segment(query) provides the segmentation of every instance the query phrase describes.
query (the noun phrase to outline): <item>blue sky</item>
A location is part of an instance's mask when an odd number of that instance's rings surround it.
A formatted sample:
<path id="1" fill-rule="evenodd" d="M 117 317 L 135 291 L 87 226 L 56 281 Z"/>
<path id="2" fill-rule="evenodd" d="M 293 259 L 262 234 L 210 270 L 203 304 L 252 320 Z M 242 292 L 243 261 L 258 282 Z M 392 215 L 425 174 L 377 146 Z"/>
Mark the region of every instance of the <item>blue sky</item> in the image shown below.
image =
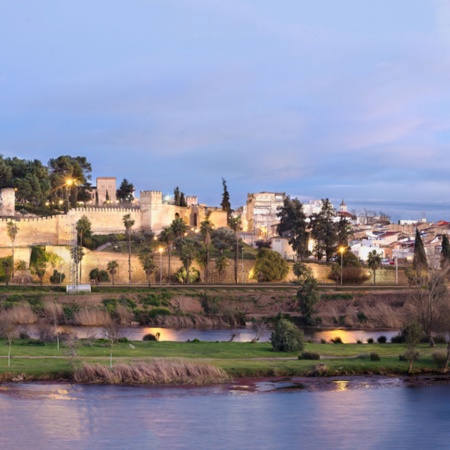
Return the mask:
<path id="1" fill-rule="evenodd" d="M 113 176 L 133 182 L 138 190 L 151 189 L 171 193 L 176 185 L 187 194 L 198 195 L 200 202 L 218 206 L 222 194 L 221 177 L 226 178 L 234 207 L 244 204 L 248 192 L 281 191 L 304 200 L 329 197 L 336 205 L 344 198 L 350 209 L 364 208 L 387 211 L 395 218 L 419 218 L 424 212 L 429 220 L 450 219 L 450 2 L 443 0 L 294 0 L 290 1 L 241 0 L 87 1 L 67 2 L 43 0 L 29 2 L 0 0 L 0 154 L 44 161 L 63 154 L 87 156 L 93 167 L 93 176 Z"/>

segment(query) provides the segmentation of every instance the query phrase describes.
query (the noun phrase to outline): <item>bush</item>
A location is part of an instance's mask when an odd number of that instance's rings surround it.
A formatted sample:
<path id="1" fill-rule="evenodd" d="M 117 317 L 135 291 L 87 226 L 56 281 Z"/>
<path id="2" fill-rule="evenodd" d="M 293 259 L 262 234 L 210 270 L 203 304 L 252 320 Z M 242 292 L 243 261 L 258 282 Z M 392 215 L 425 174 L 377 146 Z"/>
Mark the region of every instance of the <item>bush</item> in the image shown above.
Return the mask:
<path id="1" fill-rule="evenodd" d="M 288 352 L 292 352 L 301 351 L 304 349 L 304 337 L 303 332 L 296 327 L 293 323 L 285 319 L 281 319 L 276 322 L 274 330 L 271 335 L 270 340 L 274 351 Z"/>
<path id="2" fill-rule="evenodd" d="M 344 284 L 361 284 L 369 280 L 370 276 L 366 270 L 361 267 L 352 266 L 348 266 L 343 268 L 342 275 L 342 279 Z M 336 281 L 336 275 L 331 273 L 329 278 Z M 346 252 L 349 253 L 351 252 Z"/>
<path id="3" fill-rule="evenodd" d="M 380 344 L 384 344 L 388 341 L 387 340 L 386 336 L 380 336 L 377 338 L 377 342 Z"/>
<path id="4" fill-rule="evenodd" d="M 305 360 L 318 360 L 320 359 L 320 355 L 318 353 L 305 351 L 301 353 L 298 358 L 300 360 L 304 359 Z"/>
<path id="5" fill-rule="evenodd" d="M 367 322 L 368 318 L 365 314 L 364 312 L 358 312 L 357 315 L 357 317 L 360 323 L 364 323 Z"/>
<path id="6" fill-rule="evenodd" d="M 202 294 L 199 294 L 201 305 L 206 315 L 207 314 L 219 314 L 220 310 L 220 299 L 217 297 L 211 297 L 207 295 L 209 294 L 204 293 L 200 293 Z"/>
<path id="7" fill-rule="evenodd" d="M 400 333 L 397 335 L 392 337 L 391 339 L 391 343 L 397 344 L 401 344 L 405 342 L 405 340 L 404 336 Z"/>
<path id="8" fill-rule="evenodd" d="M 149 333 L 143 336 L 143 341 L 159 341 L 159 333 L 156 333 L 156 335 Z"/>
<path id="9" fill-rule="evenodd" d="M 444 368 L 447 360 L 447 353 L 444 351 L 437 351 L 439 352 L 434 352 L 432 355 L 433 360 L 438 367 L 440 368 Z"/>
<path id="10" fill-rule="evenodd" d="M 358 344 L 362 344 L 362 340 L 359 340 L 359 339 L 355 342 Z"/>
<path id="11" fill-rule="evenodd" d="M 367 341 L 368 344 L 373 344 L 374 343 L 374 339 L 373 338 L 369 338 Z"/>
<path id="12" fill-rule="evenodd" d="M 331 341 L 332 343 L 337 344 L 343 344 L 343 342 L 341 338 L 339 337 L 334 337 L 336 338 L 332 338 Z"/>
<path id="13" fill-rule="evenodd" d="M 57 271 L 58 270 L 54 270 L 53 273 L 54 274 L 49 277 L 51 283 L 54 284 L 61 284 L 64 280 L 66 276 L 62 273 Z"/>
<path id="14" fill-rule="evenodd" d="M 108 272 L 104 270 L 100 270 L 97 268 L 95 268 L 90 271 L 89 276 L 90 279 L 94 280 L 99 283 L 102 282 L 109 282 L 110 278 Z"/>
<path id="15" fill-rule="evenodd" d="M 373 361 L 380 361 L 381 359 L 378 353 L 370 353 L 370 360 Z"/>

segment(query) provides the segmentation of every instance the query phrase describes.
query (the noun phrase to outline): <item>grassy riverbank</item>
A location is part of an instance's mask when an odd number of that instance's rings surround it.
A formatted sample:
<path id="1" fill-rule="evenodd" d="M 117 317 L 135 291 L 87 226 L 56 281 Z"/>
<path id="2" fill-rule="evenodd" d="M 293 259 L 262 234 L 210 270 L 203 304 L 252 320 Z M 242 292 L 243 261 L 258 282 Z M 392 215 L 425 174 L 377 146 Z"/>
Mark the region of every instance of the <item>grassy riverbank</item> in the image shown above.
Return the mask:
<path id="1" fill-rule="evenodd" d="M 115 344 L 113 348 L 113 365 L 145 363 L 155 361 L 184 361 L 190 364 L 200 364 L 222 369 L 231 377 L 304 376 L 364 375 L 370 374 L 394 375 L 407 373 L 408 363 L 399 359 L 399 355 L 403 354 L 405 348 L 400 344 L 307 344 L 305 350 L 320 354 L 321 360 L 298 360 L 298 353 L 285 353 L 273 352 L 269 343 L 252 343 L 205 342 L 189 343 L 171 342 L 136 342 Z M 107 342 L 99 340 L 94 342 L 78 341 L 75 346 L 64 346 L 58 351 L 54 344 L 38 345 L 29 340 L 16 340 L 12 346 L 12 353 L 11 367 L 7 366 L 8 345 L 4 340 L 0 340 L 0 380 L 22 379 L 27 380 L 47 380 L 58 379 L 73 380 L 74 371 L 84 363 L 109 365 L 111 347 Z M 417 347 L 421 357 L 415 364 L 415 373 L 440 372 L 433 359 L 432 354 L 437 351 L 445 352 L 444 344 L 433 349 L 424 344 Z M 377 353 L 380 357 L 380 361 L 370 361 L 369 353 Z"/>

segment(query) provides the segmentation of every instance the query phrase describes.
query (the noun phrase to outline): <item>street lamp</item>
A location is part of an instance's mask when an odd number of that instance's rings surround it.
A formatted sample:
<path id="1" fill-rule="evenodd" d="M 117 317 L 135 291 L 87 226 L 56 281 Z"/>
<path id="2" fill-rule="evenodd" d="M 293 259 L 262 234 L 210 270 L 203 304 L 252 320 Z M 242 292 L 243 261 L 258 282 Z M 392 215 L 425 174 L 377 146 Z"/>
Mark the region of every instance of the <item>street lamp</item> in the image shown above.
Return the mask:
<path id="1" fill-rule="evenodd" d="M 162 257 L 163 247 L 160 246 L 158 249 L 158 251 L 160 255 L 160 287 L 162 284 Z"/>
<path id="2" fill-rule="evenodd" d="M 343 255 L 345 251 L 345 247 L 341 246 L 340 248 L 339 246 L 339 251 L 341 255 L 341 263 L 340 284 L 342 287 L 343 281 Z"/>

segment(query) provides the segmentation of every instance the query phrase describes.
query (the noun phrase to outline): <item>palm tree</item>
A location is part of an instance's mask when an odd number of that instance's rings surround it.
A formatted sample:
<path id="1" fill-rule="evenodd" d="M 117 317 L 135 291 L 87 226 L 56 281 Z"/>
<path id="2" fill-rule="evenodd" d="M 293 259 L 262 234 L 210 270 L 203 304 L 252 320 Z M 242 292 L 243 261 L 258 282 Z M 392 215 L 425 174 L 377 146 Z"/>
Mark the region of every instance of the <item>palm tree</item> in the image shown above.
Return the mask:
<path id="1" fill-rule="evenodd" d="M 15 241 L 17 234 L 19 230 L 17 224 L 10 220 L 7 224 L 7 233 L 9 238 L 10 238 L 12 246 L 12 263 L 11 276 L 14 277 L 14 265 L 15 245 Z"/>
<path id="2" fill-rule="evenodd" d="M 154 262 L 154 254 L 151 248 L 149 247 L 150 246 L 143 248 L 140 254 L 139 255 L 139 259 L 141 263 L 142 267 L 147 278 L 148 286 L 149 287 L 151 286 L 150 279 L 150 277 L 154 270 L 156 266 Z"/>
<path id="3" fill-rule="evenodd" d="M 378 254 L 376 250 L 371 251 L 373 252 L 369 252 L 367 261 L 368 267 L 372 270 L 373 274 L 373 278 L 374 286 L 376 283 L 376 270 L 378 270 L 381 264 L 381 255 L 379 252 Z"/>
<path id="4" fill-rule="evenodd" d="M 209 284 L 209 269 L 210 251 L 211 237 L 211 233 L 214 227 L 210 220 L 207 218 L 201 222 L 200 227 L 200 233 L 203 238 L 203 242 L 205 246 L 206 250 L 205 273 L 205 282 Z"/>
<path id="5" fill-rule="evenodd" d="M 171 226 L 164 228 L 161 232 L 159 236 L 159 240 L 162 242 L 166 243 L 168 251 L 168 284 L 170 284 L 171 272 L 171 256 L 173 245 L 175 239 L 175 235 L 173 230 Z"/>
<path id="6" fill-rule="evenodd" d="M 184 221 L 180 218 L 178 218 L 173 220 L 171 225 L 170 226 L 175 237 L 176 238 L 174 239 L 183 237 L 187 230 L 187 226 Z"/>
<path id="7" fill-rule="evenodd" d="M 131 283 L 131 229 L 133 226 L 136 220 L 132 220 L 130 214 L 127 214 L 123 216 L 123 222 L 126 232 L 128 243 L 128 264 L 129 280 L 130 285 Z"/>
<path id="8" fill-rule="evenodd" d="M 119 266 L 119 265 L 116 260 L 111 260 L 113 261 L 109 261 L 107 265 L 107 270 L 111 276 L 112 281 L 112 285 L 114 285 L 115 275 Z"/>
<path id="9" fill-rule="evenodd" d="M 180 260 L 182 261 L 183 265 L 186 270 L 187 283 L 190 283 L 190 268 L 193 262 L 196 257 L 198 250 L 198 241 L 192 239 L 186 238 L 188 239 L 182 239 L 178 241 L 178 249 Z"/>
<path id="10" fill-rule="evenodd" d="M 90 235 L 91 231 L 91 223 L 89 219 L 84 215 L 77 221 L 76 225 L 76 229 L 78 241 L 78 244 L 82 249 L 83 245 L 83 237 L 88 236 Z M 82 267 L 81 262 L 83 254 L 81 254 L 81 257 L 79 262 L 80 264 L 80 268 L 79 272 L 80 282 L 82 282 Z"/>
<path id="11" fill-rule="evenodd" d="M 223 276 L 228 265 L 228 260 L 225 256 L 221 256 L 215 260 L 215 265 L 216 269 L 218 272 L 221 279 L 223 279 Z"/>
<path id="12" fill-rule="evenodd" d="M 234 264 L 234 274 L 235 282 L 237 285 L 238 281 L 238 268 L 239 246 L 239 233 L 241 229 L 241 216 L 239 215 L 240 216 L 235 216 L 230 218 L 230 228 L 234 231 L 235 235 Z"/>

